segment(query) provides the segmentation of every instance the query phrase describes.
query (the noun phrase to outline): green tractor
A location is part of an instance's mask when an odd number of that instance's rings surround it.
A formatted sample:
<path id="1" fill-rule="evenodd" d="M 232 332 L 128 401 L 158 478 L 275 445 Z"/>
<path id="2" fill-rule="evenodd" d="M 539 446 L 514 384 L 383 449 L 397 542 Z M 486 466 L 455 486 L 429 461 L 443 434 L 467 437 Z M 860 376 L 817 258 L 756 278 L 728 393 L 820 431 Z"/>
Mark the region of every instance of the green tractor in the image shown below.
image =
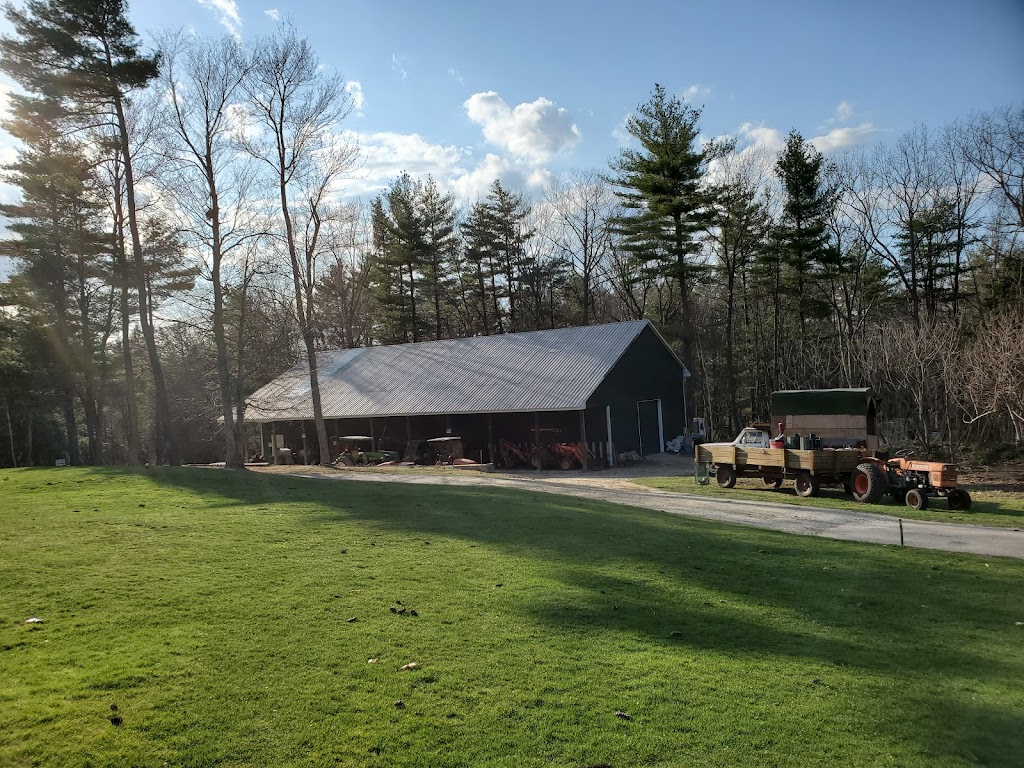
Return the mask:
<path id="1" fill-rule="evenodd" d="M 369 466 L 391 461 L 398 462 L 399 454 L 393 451 L 380 450 L 372 451 L 373 439 L 367 436 L 344 436 L 337 438 L 342 449 L 335 463 L 336 465 L 355 466 Z"/>

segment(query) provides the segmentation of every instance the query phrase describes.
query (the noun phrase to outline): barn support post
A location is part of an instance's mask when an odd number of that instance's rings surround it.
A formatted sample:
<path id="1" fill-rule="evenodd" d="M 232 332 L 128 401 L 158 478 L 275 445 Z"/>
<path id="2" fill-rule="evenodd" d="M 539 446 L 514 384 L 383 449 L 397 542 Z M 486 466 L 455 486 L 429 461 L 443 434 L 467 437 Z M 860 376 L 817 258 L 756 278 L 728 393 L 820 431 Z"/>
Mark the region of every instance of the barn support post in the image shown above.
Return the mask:
<path id="1" fill-rule="evenodd" d="M 659 453 L 664 452 L 665 448 L 664 423 L 663 418 L 662 400 L 659 397 L 657 401 L 658 424 L 659 434 Z"/>
<path id="2" fill-rule="evenodd" d="M 406 424 L 406 428 L 407 444 L 412 441 L 411 424 L 411 417 L 407 415 L 405 418 Z"/>
<path id="3" fill-rule="evenodd" d="M 534 434 L 534 447 L 539 453 L 540 439 L 539 412 L 535 411 L 533 414 L 534 418 L 534 426 L 533 430 Z M 541 470 L 541 466 L 537 466 L 537 471 Z"/>
<path id="4" fill-rule="evenodd" d="M 493 422 L 493 414 L 489 413 L 487 416 L 488 440 L 488 458 L 490 463 L 495 464 L 495 448 Z"/>
<path id="5" fill-rule="evenodd" d="M 582 459 L 582 467 L 584 471 L 589 471 L 589 454 L 586 430 L 586 409 L 579 411 L 580 419 L 580 436 Z"/>
<path id="6" fill-rule="evenodd" d="M 371 447 L 371 451 L 376 451 L 377 447 L 374 418 L 370 416 L 370 427 Z"/>
<path id="7" fill-rule="evenodd" d="M 306 426 L 306 421 L 300 422 L 303 456 L 303 464 L 308 466 L 308 448 Z"/>
<path id="8" fill-rule="evenodd" d="M 276 447 L 276 422 L 272 421 L 270 424 L 271 442 L 271 463 L 276 465 L 278 462 L 278 455 Z"/>
<path id="9" fill-rule="evenodd" d="M 613 451 L 612 434 L 611 405 L 607 405 L 605 408 L 606 424 L 606 436 L 607 448 L 608 466 L 615 466 L 615 456 Z"/>

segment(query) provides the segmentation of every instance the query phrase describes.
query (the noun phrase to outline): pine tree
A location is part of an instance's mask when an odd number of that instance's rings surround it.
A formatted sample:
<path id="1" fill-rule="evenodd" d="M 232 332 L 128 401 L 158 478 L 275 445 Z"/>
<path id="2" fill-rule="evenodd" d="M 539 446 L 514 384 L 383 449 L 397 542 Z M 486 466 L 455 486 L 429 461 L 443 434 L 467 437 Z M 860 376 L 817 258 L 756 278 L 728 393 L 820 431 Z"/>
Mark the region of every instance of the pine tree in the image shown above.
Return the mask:
<path id="1" fill-rule="evenodd" d="M 143 88 L 158 75 L 158 58 L 142 54 L 137 34 L 128 19 L 125 0 L 30 0 L 23 11 L 8 5 L 4 13 L 14 29 L 14 36 L 0 39 L 0 67 L 30 93 L 42 95 L 81 131 L 99 124 L 110 126 L 122 165 L 127 203 L 126 208 L 136 289 L 142 305 L 146 295 L 144 255 L 139 223 L 134 170 L 128 123 L 130 93 Z M 153 327 L 144 308 L 139 314 L 153 375 L 158 425 L 158 461 L 178 463 L 177 449 L 170 428 L 168 398 Z"/>
<path id="2" fill-rule="evenodd" d="M 435 339 L 441 339 L 450 334 L 445 332 L 448 288 L 450 281 L 451 263 L 459 248 L 459 241 L 456 232 L 456 214 L 454 197 L 450 194 L 442 194 L 431 177 L 421 187 L 417 202 L 418 220 L 421 231 L 421 250 L 420 260 L 425 290 L 431 302 L 433 311 L 433 330 Z"/>
<path id="3" fill-rule="evenodd" d="M 827 257 L 828 241 L 827 218 L 834 204 L 835 194 L 825 185 L 823 177 L 824 161 L 821 154 L 794 130 L 790 134 L 776 164 L 776 173 L 783 184 L 785 195 L 782 219 L 775 232 L 785 270 L 784 277 L 795 290 L 801 337 L 805 338 L 807 318 L 819 315 L 827 309 L 807 292 L 816 268 Z"/>
<path id="4" fill-rule="evenodd" d="M 701 247 L 700 236 L 710 223 L 713 194 L 702 184 L 708 162 L 719 149 L 714 143 L 698 149 L 700 110 L 668 95 L 664 87 L 656 84 L 649 100 L 637 107 L 637 113 L 628 117 L 626 130 L 640 145 L 639 149 L 625 148 L 610 163 L 612 183 L 625 213 L 612 221 L 612 231 L 620 237 L 620 246 L 645 265 L 648 273 L 673 280 L 678 287 L 683 338 L 683 362 L 694 371 L 695 327 L 691 295 L 695 283 L 705 270 L 696 258 Z"/>
<path id="5" fill-rule="evenodd" d="M 106 351 L 102 338 L 104 287 L 110 280 L 110 238 L 96 226 L 100 219 L 93 186 L 92 166 L 82 145 L 67 138 L 67 122 L 60 117 L 60 108 L 50 100 L 15 95 L 11 119 L 4 122 L 5 129 L 23 143 L 17 160 L 6 167 L 8 181 L 21 189 L 21 200 L 18 204 L 0 206 L 0 213 L 9 220 L 8 231 L 16 237 L 2 243 L 2 252 L 16 259 L 18 277 L 24 286 L 24 297 L 32 302 L 51 330 L 48 336 L 62 381 L 68 457 L 74 463 L 80 463 L 75 398 L 80 398 L 86 418 L 90 463 L 102 463 L 101 410 L 97 405 L 101 385 L 97 381 L 97 370 Z"/>

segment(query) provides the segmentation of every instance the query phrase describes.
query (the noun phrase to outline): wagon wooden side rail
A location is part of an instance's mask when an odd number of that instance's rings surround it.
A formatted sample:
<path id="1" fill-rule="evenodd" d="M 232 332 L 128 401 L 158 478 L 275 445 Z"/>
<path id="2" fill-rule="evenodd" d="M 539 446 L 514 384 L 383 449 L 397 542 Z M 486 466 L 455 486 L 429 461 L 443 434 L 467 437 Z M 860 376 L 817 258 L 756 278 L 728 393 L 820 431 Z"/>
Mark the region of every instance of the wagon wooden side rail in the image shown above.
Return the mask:
<path id="1" fill-rule="evenodd" d="M 708 463 L 715 475 L 718 485 L 725 488 L 732 488 L 739 477 L 761 477 L 766 485 L 778 488 L 786 478 L 794 481 L 799 496 L 817 496 L 821 485 L 847 485 L 852 472 L 862 460 L 865 451 L 858 449 L 799 450 L 776 448 L 744 448 L 734 445 L 698 445 L 697 461 Z"/>

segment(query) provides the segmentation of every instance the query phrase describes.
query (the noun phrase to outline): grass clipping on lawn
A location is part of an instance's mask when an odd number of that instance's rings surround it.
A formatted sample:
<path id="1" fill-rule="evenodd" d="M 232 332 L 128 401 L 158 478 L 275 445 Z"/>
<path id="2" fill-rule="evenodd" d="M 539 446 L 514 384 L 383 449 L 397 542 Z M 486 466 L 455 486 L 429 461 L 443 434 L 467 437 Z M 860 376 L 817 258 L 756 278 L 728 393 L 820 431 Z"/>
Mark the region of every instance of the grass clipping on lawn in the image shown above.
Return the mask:
<path id="1" fill-rule="evenodd" d="M 1024 754 L 1023 562 L 804 538 L 540 493 L 338 482 L 200 469 L 102 470 L 0 471 L 0 765 L 125 765 L 612 766 L 1012 765 Z"/>

